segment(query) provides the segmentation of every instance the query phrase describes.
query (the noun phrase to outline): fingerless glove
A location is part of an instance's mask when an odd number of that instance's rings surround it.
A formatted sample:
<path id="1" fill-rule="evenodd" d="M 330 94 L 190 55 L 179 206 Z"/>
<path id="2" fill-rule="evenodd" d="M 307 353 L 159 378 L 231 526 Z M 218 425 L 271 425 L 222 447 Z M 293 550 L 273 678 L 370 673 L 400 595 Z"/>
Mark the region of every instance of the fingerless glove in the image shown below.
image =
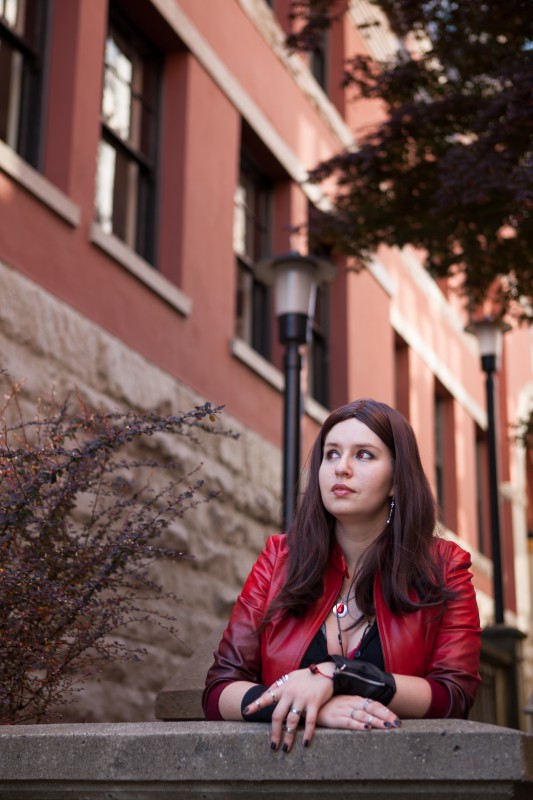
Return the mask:
<path id="1" fill-rule="evenodd" d="M 264 693 L 269 687 L 265 685 L 253 685 L 245 694 L 241 703 L 241 713 L 244 721 L 253 722 L 270 722 L 272 719 L 272 715 L 275 708 L 275 704 L 268 705 L 257 710 L 252 713 L 246 715 L 243 713 L 245 708 L 250 705 Z"/>
<path id="2" fill-rule="evenodd" d="M 349 659 L 335 654 L 332 658 L 335 664 L 335 671 L 333 677 L 334 695 L 358 695 L 376 700 L 386 705 L 391 701 L 396 692 L 396 685 L 393 675 L 383 671 L 372 664 L 362 661 Z"/>

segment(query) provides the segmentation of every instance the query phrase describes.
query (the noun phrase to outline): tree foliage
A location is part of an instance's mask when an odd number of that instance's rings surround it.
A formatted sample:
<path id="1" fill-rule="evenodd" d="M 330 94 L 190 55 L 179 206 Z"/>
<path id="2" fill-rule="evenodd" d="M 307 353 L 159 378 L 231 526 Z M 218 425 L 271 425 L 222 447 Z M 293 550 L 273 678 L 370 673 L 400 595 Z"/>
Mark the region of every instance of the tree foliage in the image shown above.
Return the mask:
<path id="1" fill-rule="evenodd" d="M 46 720 L 49 711 L 67 702 L 88 676 L 107 662 L 141 657 L 143 648 L 129 649 L 116 633 L 133 622 L 150 622 L 175 633 L 172 616 L 165 608 L 178 597 L 164 590 L 149 570 L 152 564 L 163 559 L 181 559 L 187 555 L 161 543 L 161 537 L 175 519 L 214 495 L 200 492 L 203 482 L 183 473 L 182 464 L 134 458 L 127 448 L 152 436 L 179 436 L 196 442 L 200 429 L 220 433 L 213 424 L 219 411 L 207 404 L 180 415 L 163 417 L 151 413 L 91 411 L 80 398 L 48 403 L 33 420 L 22 419 L 18 403 L 20 387 L 12 384 L 0 414 L 0 724 Z M 157 486 L 161 473 L 167 474 L 167 482 Z"/>
<path id="2" fill-rule="evenodd" d="M 519 420 L 515 427 L 516 431 L 514 438 L 514 440 L 518 442 L 527 450 L 529 450 L 533 455 L 533 408 L 527 417 Z"/>
<path id="3" fill-rule="evenodd" d="M 530 317 L 533 294 L 533 4 L 528 0 L 373 0 L 385 13 L 402 46 L 393 62 L 376 64 L 370 57 L 358 57 L 346 64 L 346 85 L 354 87 L 356 96 L 382 99 L 387 112 L 379 126 L 359 133 L 357 149 L 345 151 L 318 166 L 312 174 L 313 181 L 333 180 L 335 184 L 334 211 L 320 229 L 344 252 L 365 260 L 382 243 L 401 246 L 411 244 L 421 249 L 427 267 L 434 276 L 460 275 L 462 290 L 474 304 L 482 300 L 495 280 L 504 275 L 502 299 L 508 308 L 523 298 L 522 308 Z M 296 0 L 291 7 L 299 29 L 287 41 L 295 49 L 312 49 L 347 4 L 333 0 Z"/>

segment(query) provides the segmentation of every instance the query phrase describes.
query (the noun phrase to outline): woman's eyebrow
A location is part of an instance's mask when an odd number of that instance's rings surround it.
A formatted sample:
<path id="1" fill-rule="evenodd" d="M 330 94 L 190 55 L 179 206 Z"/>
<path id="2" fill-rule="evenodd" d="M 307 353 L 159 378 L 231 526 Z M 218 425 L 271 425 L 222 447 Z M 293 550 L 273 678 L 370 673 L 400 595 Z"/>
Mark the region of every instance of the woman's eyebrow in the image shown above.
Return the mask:
<path id="1" fill-rule="evenodd" d="M 355 443 L 351 442 L 346 446 L 360 449 L 373 449 L 377 450 L 381 449 L 380 444 L 360 443 Z M 345 446 L 338 443 L 334 441 L 326 440 L 323 447 L 340 447 Z"/>

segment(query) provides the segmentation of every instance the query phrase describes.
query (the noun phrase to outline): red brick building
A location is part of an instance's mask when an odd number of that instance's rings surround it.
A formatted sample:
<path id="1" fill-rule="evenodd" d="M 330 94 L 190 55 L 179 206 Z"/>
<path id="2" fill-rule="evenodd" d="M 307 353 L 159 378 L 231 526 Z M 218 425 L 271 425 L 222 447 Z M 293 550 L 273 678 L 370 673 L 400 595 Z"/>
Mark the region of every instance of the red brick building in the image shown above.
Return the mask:
<path id="1" fill-rule="evenodd" d="M 3 362 L 16 377 L 26 377 L 29 396 L 38 396 L 52 383 L 65 387 L 75 383 L 99 403 L 170 408 L 200 399 L 226 404 L 225 417 L 242 432 L 241 445 L 209 454 L 209 468 L 227 499 L 198 519 L 196 535 L 184 526 L 179 534 L 197 557 L 196 567 L 181 572 L 178 591 L 183 588 L 183 646 L 157 640 L 146 668 L 139 668 L 128 689 L 100 690 L 101 704 L 80 712 L 87 718 L 150 718 L 154 694 L 194 645 L 224 618 L 266 535 L 274 531 L 279 521 L 283 383 L 271 291 L 254 277 L 253 265 L 262 257 L 308 247 L 302 229 L 313 210 L 327 207 L 319 188 L 306 182 L 307 173 L 319 160 L 356 143 L 357 131 L 377 118 L 378 108 L 368 103 L 352 104 L 339 86 L 345 57 L 366 49 L 378 57 L 397 45 L 386 27 L 360 29 L 373 7 L 365 0 L 348 2 L 343 19 L 330 30 L 322 52 L 309 60 L 284 48 L 289 0 L 0 0 L 0 343 Z M 361 396 L 373 396 L 398 407 L 415 427 L 426 469 L 439 500 L 443 526 L 471 550 L 483 623 L 490 623 L 492 613 L 484 381 L 475 340 L 463 331 L 467 320 L 459 299 L 428 277 L 412 249 L 381 248 L 370 267 L 357 274 L 338 258 L 336 280 L 319 294 L 311 345 L 306 349 L 304 455 L 328 409 Z M 510 426 L 528 415 L 533 405 L 533 340 L 528 329 L 515 327 L 506 335 L 498 391 L 502 536 L 506 620 L 529 635 L 531 622 L 531 565 L 527 537 L 533 528 L 530 456 L 510 439 Z M 525 671 L 526 691 L 533 677 Z"/>

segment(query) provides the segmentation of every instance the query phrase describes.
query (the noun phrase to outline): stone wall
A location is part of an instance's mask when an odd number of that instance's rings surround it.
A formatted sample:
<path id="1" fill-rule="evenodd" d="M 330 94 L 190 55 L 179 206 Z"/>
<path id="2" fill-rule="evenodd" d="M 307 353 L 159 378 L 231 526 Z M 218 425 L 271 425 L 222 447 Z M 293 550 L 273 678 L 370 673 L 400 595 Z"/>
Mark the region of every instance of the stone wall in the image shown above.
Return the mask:
<path id="1" fill-rule="evenodd" d="M 270 750 L 269 724 L 236 722 L 189 722 L 29 726 L 0 730 L 0 800 L 64 800 L 68 798 L 150 800 L 209 798 L 220 800 L 266 796 L 279 800 L 335 798 L 365 800 L 429 798 L 433 800 L 529 800 L 533 795 L 533 737 L 507 728 L 455 720 L 409 720 L 396 730 L 363 732 L 318 729 L 308 749 L 302 746 L 300 733 L 290 754 Z"/>
<path id="2" fill-rule="evenodd" d="M 193 479 L 204 478 L 206 491 L 219 490 L 218 498 L 191 511 L 174 523 L 166 543 L 191 553 L 195 559 L 162 565 L 158 570 L 160 581 L 182 599 L 178 606 L 170 611 L 176 615 L 179 640 L 155 627 L 128 629 L 127 636 L 134 646 L 146 646 L 150 654 L 140 663 L 114 664 L 89 684 L 62 716 L 66 719 L 82 721 L 153 721 L 155 696 L 204 639 L 227 619 L 237 595 L 268 534 L 276 532 L 280 511 L 281 464 L 279 450 L 252 431 L 244 428 L 234 419 L 223 413 L 219 425 L 241 434 L 238 440 L 205 434 L 200 447 L 188 441 L 157 437 L 156 455 L 175 458 L 183 464 L 184 475 L 201 464 Z M 216 405 L 223 404 L 224 397 L 203 398 L 196 395 L 134 351 L 17 272 L 0 263 L 0 363 L 16 380 L 24 379 L 23 412 L 32 417 L 38 397 L 47 397 L 53 386 L 59 398 L 75 386 L 94 405 L 108 409 L 125 408 L 152 409 L 164 414 L 184 412 L 207 400 Z"/>

